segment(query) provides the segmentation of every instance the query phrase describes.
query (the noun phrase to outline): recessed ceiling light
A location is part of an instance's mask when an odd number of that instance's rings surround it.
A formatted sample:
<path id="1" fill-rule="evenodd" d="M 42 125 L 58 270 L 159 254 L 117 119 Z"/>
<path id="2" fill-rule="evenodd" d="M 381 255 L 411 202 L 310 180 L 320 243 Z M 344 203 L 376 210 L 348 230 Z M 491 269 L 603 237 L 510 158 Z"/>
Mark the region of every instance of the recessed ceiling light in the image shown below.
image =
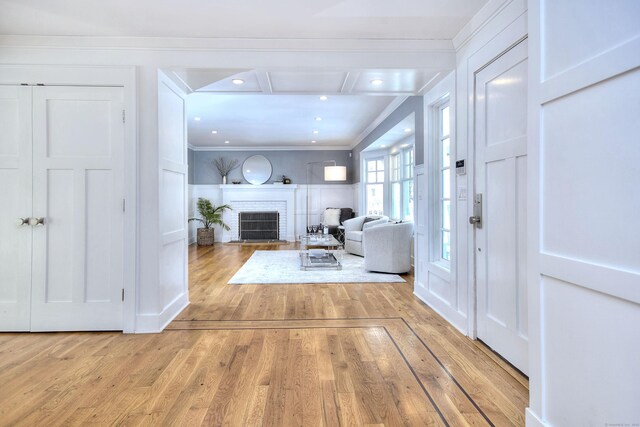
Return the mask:
<path id="1" fill-rule="evenodd" d="M 404 148 L 408 147 L 410 145 L 408 144 L 402 144 L 401 147 Z"/>
<path id="2" fill-rule="evenodd" d="M 318 130 L 314 130 L 313 133 L 313 134 L 317 134 L 320 132 Z"/>
<path id="3" fill-rule="evenodd" d="M 314 120 L 317 121 L 321 121 L 322 119 L 322 118 L 318 116 L 317 118 L 316 116 Z"/>
<path id="4" fill-rule="evenodd" d="M 316 143 L 317 141 L 316 140 L 312 140 L 311 143 Z"/>
<path id="5" fill-rule="evenodd" d="M 244 80 L 240 79 L 232 79 L 232 83 L 236 85 L 242 85 L 244 82 Z"/>
<path id="6" fill-rule="evenodd" d="M 325 101 L 329 98 L 327 96 L 323 95 L 321 97 L 320 95 L 320 99 L 321 101 Z"/>
<path id="7" fill-rule="evenodd" d="M 226 144 L 229 144 L 231 142 L 227 140 L 223 142 Z"/>
<path id="8" fill-rule="evenodd" d="M 196 121 L 200 121 L 202 119 L 199 117 L 194 117 L 195 122 Z"/>
<path id="9" fill-rule="evenodd" d="M 383 144 L 379 147 L 384 148 L 387 146 Z"/>
<path id="10" fill-rule="evenodd" d="M 376 86 L 377 86 L 381 85 L 384 81 L 381 79 L 374 79 L 369 82 L 373 85 Z"/>
<path id="11" fill-rule="evenodd" d="M 219 132 L 216 130 L 212 130 L 211 132 L 212 134 L 216 134 Z"/>
<path id="12" fill-rule="evenodd" d="M 405 128 L 404 131 L 405 133 L 409 133 L 413 131 L 412 130 L 411 128 Z"/>

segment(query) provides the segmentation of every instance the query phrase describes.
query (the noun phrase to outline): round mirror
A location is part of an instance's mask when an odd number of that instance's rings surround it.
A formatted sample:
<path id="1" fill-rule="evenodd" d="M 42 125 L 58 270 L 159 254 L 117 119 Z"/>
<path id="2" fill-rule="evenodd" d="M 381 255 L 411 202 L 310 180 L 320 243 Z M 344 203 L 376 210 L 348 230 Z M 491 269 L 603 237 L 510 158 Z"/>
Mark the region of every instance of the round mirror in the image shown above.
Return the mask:
<path id="1" fill-rule="evenodd" d="M 272 172 L 272 166 L 269 160 L 265 157 L 261 155 L 253 155 L 245 160 L 242 167 L 242 173 L 245 180 L 254 185 L 262 185 L 270 179 Z"/>

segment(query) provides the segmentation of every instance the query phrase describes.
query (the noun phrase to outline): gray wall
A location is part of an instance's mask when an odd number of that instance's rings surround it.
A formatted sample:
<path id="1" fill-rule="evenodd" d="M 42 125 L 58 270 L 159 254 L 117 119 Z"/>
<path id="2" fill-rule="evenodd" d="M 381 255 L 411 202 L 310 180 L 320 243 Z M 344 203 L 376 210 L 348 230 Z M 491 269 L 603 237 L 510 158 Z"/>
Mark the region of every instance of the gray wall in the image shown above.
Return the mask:
<path id="1" fill-rule="evenodd" d="M 259 154 L 263 155 L 271 162 L 273 169 L 272 177 L 269 182 L 280 180 L 283 174 L 292 179 L 292 184 L 306 184 L 306 163 L 327 160 L 336 160 L 338 166 L 347 166 L 347 180 L 344 184 L 353 184 L 353 163 L 348 151 L 326 150 L 258 151 L 254 151 L 192 151 L 193 156 L 189 155 L 189 162 L 190 184 L 221 184 L 222 180 L 212 162 L 214 158 L 223 157 L 230 159 L 238 159 L 241 165 L 244 160 L 252 155 Z M 324 184 L 322 165 L 312 165 L 311 184 Z M 246 183 L 242 177 L 241 168 L 239 167 L 230 172 L 229 183 L 234 179 L 239 179 Z M 337 181 L 331 184 L 342 184 Z"/>
<path id="2" fill-rule="evenodd" d="M 188 184 L 194 184 L 194 166 L 193 168 L 194 162 L 194 157 L 195 153 L 192 149 L 188 149 L 187 153 L 188 157 Z"/>
<path id="3" fill-rule="evenodd" d="M 415 112 L 415 159 L 416 165 L 420 165 L 424 163 L 424 108 L 422 96 L 411 96 L 405 101 L 395 110 L 379 125 L 358 144 L 353 150 L 353 170 L 352 174 L 353 178 L 353 182 L 360 182 L 360 153 L 367 147 L 374 142 L 410 114 Z"/>

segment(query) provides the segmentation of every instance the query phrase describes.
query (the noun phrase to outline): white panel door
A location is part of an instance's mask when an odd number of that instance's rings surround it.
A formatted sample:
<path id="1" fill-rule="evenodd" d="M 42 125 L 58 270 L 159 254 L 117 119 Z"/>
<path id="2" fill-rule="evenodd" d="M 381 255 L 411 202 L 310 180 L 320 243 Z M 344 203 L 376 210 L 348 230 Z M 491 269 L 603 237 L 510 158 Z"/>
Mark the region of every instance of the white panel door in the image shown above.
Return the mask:
<path id="1" fill-rule="evenodd" d="M 482 223 L 476 230 L 477 336 L 522 371 L 528 373 L 526 261 L 526 175 L 527 159 L 526 155 L 527 131 L 527 44 L 526 39 L 476 74 L 475 91 L 476 104 L 475 179 L 476 194 L 482 194 Z"/>
<path id="2" fill-rule="evenodd" d="M 31 88 L 20 86 L 0 86 L 0 331 L 26 331 L 30 329 L 31 259 L 32 228 L 28 222 L 31 212 L 32 161 L 31 120 Z"/>
<path id="3" fill-rule="evenodd" d="M 35 87 L 33 95 L 33 217 L 43 219 L 44 224 L 33 226 L 33 269 L 31 330 L 121 330 L 123 319 L 121 294 L 123 286 L 123 152 L 124 136 L 122 88 L 70 87 Z"/>

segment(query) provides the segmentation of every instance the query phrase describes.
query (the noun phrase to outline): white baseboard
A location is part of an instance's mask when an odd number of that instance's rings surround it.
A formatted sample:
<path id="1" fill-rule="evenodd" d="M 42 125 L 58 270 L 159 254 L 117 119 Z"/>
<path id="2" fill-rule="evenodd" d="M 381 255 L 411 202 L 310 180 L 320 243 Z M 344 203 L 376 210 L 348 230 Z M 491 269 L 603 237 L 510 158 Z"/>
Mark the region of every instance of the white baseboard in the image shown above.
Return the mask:
<path id="1" fill-rule="evenodd" d="M 525 421 L 525 425 L 528 427 L 550 427 L 550 424 L 545 423 L 542 421 L 540 419 L 531 409 L 532 408 L 526 408 L 525 413 L 526 420 Z"/>
<path id="2" fill-rule="evenodd" d="M 170 303 L 166 306 L 162 312 L 155 314 L 142 314 L 136 316 L 136 322 L 135 333 L 159 333 L 163 331 L 165 327 L 189 305 L 188 293 L 186 292 L 177 297 Z"/>
<path id="3" fill-rule="evenodd" d="M 414 286 L 414 295 L 428 306 L 453 326 L 466 336 L 469 336 L 466 320 L 461 314 L 452 309 L 448 310 L 449 314 L 433 303 L 429 299 L 426 295 L 429 291 L 424 287 L 416 283 Z"/>

